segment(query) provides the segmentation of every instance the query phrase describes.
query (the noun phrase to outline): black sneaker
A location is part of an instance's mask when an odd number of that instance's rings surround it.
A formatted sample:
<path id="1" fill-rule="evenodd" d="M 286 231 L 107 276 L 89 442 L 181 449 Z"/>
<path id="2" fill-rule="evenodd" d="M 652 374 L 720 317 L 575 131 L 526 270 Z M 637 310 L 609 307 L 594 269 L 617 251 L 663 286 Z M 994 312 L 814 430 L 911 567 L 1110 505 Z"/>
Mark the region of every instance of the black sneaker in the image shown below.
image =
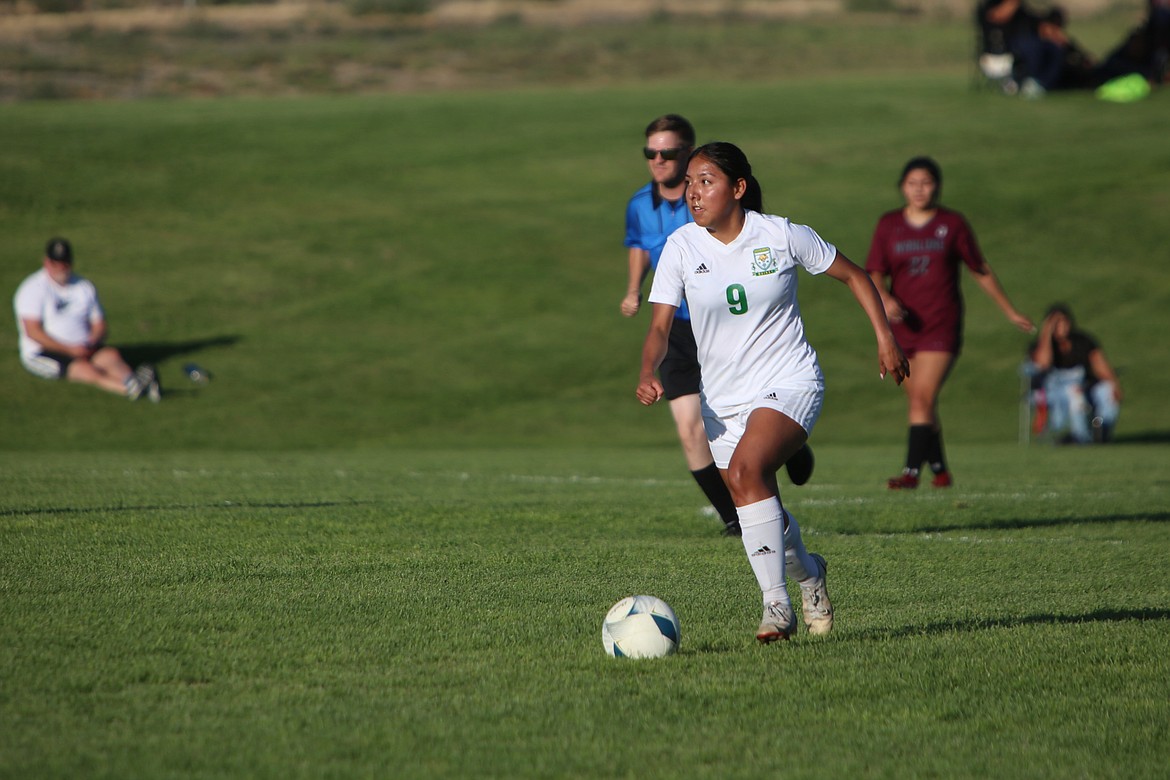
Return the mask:
<path id="1" fill-rule="evenodd" d="M 814 469 L 815 459 L 812 450 L 806 443 L 786 462 L 785 467 L 789 478 L 794 485 L 799 486 L 806 484 L 811 477 Z"/>

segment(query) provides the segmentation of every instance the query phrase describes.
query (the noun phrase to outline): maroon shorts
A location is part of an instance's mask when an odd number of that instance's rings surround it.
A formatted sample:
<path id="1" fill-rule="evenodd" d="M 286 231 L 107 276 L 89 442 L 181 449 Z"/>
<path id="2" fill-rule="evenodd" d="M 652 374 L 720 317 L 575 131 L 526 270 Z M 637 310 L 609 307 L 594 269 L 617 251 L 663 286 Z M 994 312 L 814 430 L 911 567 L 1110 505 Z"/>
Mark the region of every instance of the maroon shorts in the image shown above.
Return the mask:
<path id="1" fill-rule="evenodd" d="M 947 322 L 924 327 L 920 324 L 912 322 L 890 323 L 895 337 L 905 356 L 910 359 L 918 352 L 942 352 L 959 355 L 962 341 L 962 331 L 961 324 L 956 322 Z"/>

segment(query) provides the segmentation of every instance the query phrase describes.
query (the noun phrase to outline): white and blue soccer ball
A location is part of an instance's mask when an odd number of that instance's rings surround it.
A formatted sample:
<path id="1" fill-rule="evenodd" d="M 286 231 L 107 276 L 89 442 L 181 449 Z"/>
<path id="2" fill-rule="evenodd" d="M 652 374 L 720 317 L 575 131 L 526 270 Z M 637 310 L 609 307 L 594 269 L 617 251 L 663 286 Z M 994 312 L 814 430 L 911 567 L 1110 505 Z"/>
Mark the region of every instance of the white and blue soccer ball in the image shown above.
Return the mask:
<path id="1" fill-rule="evenodd" d="M 634 595 L 622 599 L 609 610 L 603 622 L 602 639 L 606 652 L 612 657 L 655 658 L 667 656 L 676 652 L 680 641 L 680 624 L 672 608 L 662 599 L 647 595 Z"/>

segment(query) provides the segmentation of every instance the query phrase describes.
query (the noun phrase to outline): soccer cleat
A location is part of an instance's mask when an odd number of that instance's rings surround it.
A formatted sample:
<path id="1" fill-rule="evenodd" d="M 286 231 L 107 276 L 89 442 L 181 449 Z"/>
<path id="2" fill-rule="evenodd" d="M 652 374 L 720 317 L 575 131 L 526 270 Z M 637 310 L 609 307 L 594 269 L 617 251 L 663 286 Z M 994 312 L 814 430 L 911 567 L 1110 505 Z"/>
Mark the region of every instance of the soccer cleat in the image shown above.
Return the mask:
<path id="1" fill-rule="evenodd" d="M 774 601 L 764 606 L 762 621 L 756 633 L 756 638 L 760 643 L 765 644 L 780 640 L 788 640 L 791 634 L 795 632 L 796 622 L 794 613 L 790 605 L 779 601 Z"/>
<path id="2" fill-rule="evenodd" d="M 822 555 L 812 552 L 809 556 L 816 560 L 820 568 L 820 576 L 811 579 L 808 585 L 801 583 L 803 617 L 810 634 L 820 636 L 827 635 L 833 628 L 833 610 L 827 590 L 827 564 Z"/>
<path id="3" fill-rule="evenodd" d="M 934 475 L 931 483 L 934 488 L 947 488 L 952 486 L 953 482 L 951 475 L 947 470 Z"/>
<path id="4" fill-rule="evenodd" d="M 892 490 L 915 489 L 918 485 L 918 477 L 909 473 L 904 473 L 895 478 L 890 478 L 887 483 L 888 489 Z"/>
<path id="5" fill-rule="evenodd" d="M 721 529 L 720 534 L 725 537 L 742 537 L 742 531 L 738 519 L 736 519 L 724 524 L 723 528 Z M 706 517 L 712 517 L 720 519 L 722 521 L 717 510 L 711 504 L 700 508 L 700 514 Z"/>
<path id="6" fill-rule="evenodd" d="M 785 467 L 790 480 L 794 485 L 799 486 L 806 484 L 812 476 L 815 462 L 812 450 L 806 443 L 786 462 Z"/>

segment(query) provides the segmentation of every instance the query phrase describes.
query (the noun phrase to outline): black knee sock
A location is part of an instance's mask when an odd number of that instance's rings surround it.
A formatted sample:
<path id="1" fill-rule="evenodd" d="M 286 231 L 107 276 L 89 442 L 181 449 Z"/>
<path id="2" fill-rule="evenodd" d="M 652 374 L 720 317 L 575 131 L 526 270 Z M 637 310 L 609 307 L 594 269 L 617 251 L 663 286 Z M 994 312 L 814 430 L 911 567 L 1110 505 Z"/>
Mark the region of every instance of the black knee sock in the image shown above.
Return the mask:
<path id="1" fill-rule="evenodd" d="M 700 470 L 692 471 L 692 475 L 712 505 L 717 511 L 725 525 L 738 522 L 738 515 L 730 493 L 716 465 L 712 464 Z"/>
<path id="2" fill-rule="evenodd" d="M 933 473 L 938 474 L 947 471 L 947 468 L 942 443 L 941 430 L 932 430 L 930 440 L 926 452 L 926 459 Z"/>
<path id="3" fill-rule="evenodd" d="M 916 476 L 919 472 L 922 462 L 927 459 L 929 444 L 933 431 L 931 425 L 910 425 L 909 430 L 907 455 L 905 467 L 906 471 Z"/>

